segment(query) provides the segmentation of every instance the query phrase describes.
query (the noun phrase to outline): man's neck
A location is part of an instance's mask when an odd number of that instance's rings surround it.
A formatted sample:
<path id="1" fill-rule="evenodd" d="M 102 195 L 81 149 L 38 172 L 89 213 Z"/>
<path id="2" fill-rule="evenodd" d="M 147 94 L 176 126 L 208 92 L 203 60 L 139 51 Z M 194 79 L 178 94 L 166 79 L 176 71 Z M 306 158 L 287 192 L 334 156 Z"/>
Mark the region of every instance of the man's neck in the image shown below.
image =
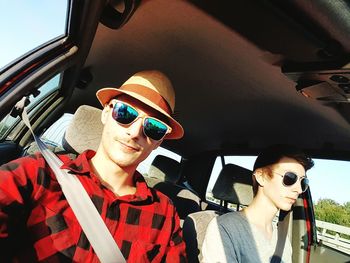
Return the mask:
<path id="1" fill-rule="evenodd" d="M 278 209 L 273 205 L 265 198 L 258 196 L 256 196 L 248 207 L 244 209 L 244 213 L 247 218 L 249 222 L 253 223 L 256 226 L 261 229 L 265 232 L 266 236 L 270 238 L 272 233 L 272 223 L 278 211 Z"/>
<path id="2" fill-rule="evenodd" d="M 136 166 L 134 167 L 123 168 L 119 166 L 111 160 L 105 158 L 101 156 L 97 152 L 95 156 L 90 160 L 90 165 L 95 175 L 100 179 L 101 183 L 111 190 L 115 194 L 119 196 L 130 194 L 135 194 L 136 190 L 133 177 L 136 170 Z"/>

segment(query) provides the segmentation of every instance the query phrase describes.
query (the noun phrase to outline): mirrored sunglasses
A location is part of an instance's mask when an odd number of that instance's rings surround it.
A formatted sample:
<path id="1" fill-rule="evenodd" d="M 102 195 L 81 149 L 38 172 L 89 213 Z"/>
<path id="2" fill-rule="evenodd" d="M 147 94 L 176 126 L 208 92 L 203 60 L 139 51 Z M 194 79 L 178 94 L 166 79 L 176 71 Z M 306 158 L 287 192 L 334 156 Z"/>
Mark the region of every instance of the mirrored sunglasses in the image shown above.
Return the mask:
<path id="1" fill-rule="evenodd" d="M 296 174 L 292 172 L 287 172 L 284 174 L 285 175 L 274 172 L 275 174 L 279 175 L 284 178 L 283 179 L 282 181 L 283 185 L 287 187 L 290 186 L 294 185 L 299 180 L 300 180 L 301 188 L 303 193 L 307 190 L 309 186 L 309 182 L 308 178 L 304 177 L 300 177 Z"/>
<path id="2" fill-rule="evenodd" d="M 110 107 L 113 107 L 112 114 L 113 119 L 120 124 L 125 125 L 130 125 L 139 118 L 143 118 L 143 133 L 148 137 L 153 140 L 159 141 L 165 137 L 165 135 L 171 132 L 171 127 L 156 118 L 148 116 L 143 117 L 139 116 L 139 112 L 135 108 L 128 104 L 124 102 L 120 101 L 116 101 L 114 105 L 110 103 Z"/>

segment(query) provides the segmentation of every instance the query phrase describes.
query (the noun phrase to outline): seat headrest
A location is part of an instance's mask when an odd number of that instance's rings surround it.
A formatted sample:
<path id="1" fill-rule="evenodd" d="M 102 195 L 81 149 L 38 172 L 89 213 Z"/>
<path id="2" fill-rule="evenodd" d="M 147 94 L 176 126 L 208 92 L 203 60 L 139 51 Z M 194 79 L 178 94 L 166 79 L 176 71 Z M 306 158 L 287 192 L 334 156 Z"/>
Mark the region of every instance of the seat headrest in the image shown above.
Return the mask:
<path id="1" fill-rule="evenodd" d="M 161 155 L 157 155 L 154 159 L 150 167 L 147 176 L 153 178 L 157 178 L 158 183 L 159 182 L 167 182 L 175 184 L 177 184 L 180 176 L 180 163 L 177 161 L 173 159 L 166 156 Z"/>
<path id="2" fill-rule="evenodd" d="M 230 203 L 245 205 L 249 205 L 253 199 L 252 178 L 252 172 L 248 169 L 232 164 L 226 164 L 221 171 L 215 184 L 212 191 L 214 198 L 226 201 Z"/>
<path id="3" fill-rule="evenodd" d="M 62 144 L 65 150 L 70 152 L 74 152 L 79 154 L 88 149 L 94 150 L 96 151 L 99 145 L 102 133 L 103 127 L 101 120 L 101 116 L 102 110 L 86 105 L 81 105 L 76 111 L 65 133 Z"/>

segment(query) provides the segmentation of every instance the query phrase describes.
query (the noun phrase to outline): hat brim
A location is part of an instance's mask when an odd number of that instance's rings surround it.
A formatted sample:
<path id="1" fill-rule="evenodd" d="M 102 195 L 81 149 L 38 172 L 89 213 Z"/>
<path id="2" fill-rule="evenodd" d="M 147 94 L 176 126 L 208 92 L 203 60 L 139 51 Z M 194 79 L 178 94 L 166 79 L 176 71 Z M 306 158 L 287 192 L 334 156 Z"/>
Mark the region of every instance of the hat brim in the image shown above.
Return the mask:
<path id="1" fill-rule="evenodd" d="M 108 102 L 109 104 L 110 100 L 121 94 L 126 94 L 151 107 L 159 112 L 167 118 L 169 122 L 168 124 L 172 129 L 171 133 L 167 134 L 164 139 L 179 139 L 183 137 L 184 133 L 183 127 L 170 115 L 160 107 L 156 104 L 144 97 L 134 92 L 110 87 L 106 87 L 97 91 L 96 95 L 102 106 L 105 106 Z"/>

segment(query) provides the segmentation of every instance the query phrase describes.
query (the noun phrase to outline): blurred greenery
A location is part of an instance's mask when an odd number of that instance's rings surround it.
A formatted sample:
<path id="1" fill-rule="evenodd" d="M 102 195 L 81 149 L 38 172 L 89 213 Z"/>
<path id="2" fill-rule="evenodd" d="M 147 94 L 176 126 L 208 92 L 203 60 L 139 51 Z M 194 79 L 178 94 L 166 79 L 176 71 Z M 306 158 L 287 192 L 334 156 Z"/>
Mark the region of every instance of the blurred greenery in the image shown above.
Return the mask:
<path id="1" fill-rule="evenodd" d="M 346 202 L 345 204 L 341 205 L 335 201 L 331 199 L 321 199 L 314 205 L 315 215 L 316 219 L 318 220 L 327 222 L 343 226 L 350 227 L 350 202 Z M 344 238 L 350 239 L 350 236 L 342 234 L 340 236 Z M 328 232 L 331 234 L 335 234 L 334 232 L 330 231 Z"/>

